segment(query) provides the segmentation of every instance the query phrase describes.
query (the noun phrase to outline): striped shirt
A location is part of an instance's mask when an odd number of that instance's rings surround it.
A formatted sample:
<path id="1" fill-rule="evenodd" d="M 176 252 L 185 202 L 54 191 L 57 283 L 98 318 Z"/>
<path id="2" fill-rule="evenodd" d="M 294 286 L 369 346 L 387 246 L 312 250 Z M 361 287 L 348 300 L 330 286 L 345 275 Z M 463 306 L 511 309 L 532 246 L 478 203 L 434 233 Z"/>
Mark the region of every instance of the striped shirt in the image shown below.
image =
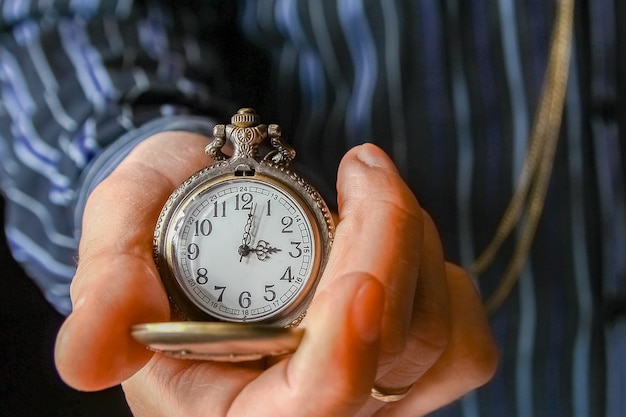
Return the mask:
<path id="1" fill-rule="evenodd" d="M 279 122 L 324 194 L 332 198 L 337 165 L 344 152 L 355 144 L 370 140 L 387 150 L 422 203 L 438 224 L 448 259 L 468 266 L 493 235 L 519 176 L 546 66 L 556 0 L 438 0 L 300 0 L 241 0 L 237 12 L 230 2 L 206 1 L 38 1 L 0 0 L 0 182 L 7 208 L 6 233 L 14 255 L 60 311 L 69 312 L 68 284 L 72 279 L 82 208 L 90 190 L 141 140 L 156 131 L 176 128 L 210 134 L 214 117 L 223 120 L 239 105 L 254 105 L 269 120 Z M 504 357 L 493 382 L 433 415 L 454 416 L 624 416 L 626 412 L 626 315 L 626 142 L 620 135 L 626 120 L 626 60 L 626 28 L 618 23 L 626 17 L 626 6 L 616 0 L 581 0 L 577 4 L 573 53 L 562 132 L 544 212 L 530 256 L 515 291 L 490 321 Z M 477 284 L 486 296 L 491 293 L 501 277 L 511 250 L 509 246 Z M 237 31 L 247 37 L 258 49 L 238 40 Z"/>

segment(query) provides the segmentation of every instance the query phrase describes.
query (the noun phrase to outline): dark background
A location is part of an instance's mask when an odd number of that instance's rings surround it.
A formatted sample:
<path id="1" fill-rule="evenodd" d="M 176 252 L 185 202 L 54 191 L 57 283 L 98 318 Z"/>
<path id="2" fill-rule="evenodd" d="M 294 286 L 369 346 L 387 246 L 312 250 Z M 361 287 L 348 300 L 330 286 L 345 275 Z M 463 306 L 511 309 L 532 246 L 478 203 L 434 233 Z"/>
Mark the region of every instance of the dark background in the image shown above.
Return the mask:
<path id="1" fill-rule="evenodd" d="M 39 290 L 11 257 L 7 246 L 3 228 L 0 228 L 0 340 L 0 416 L 25 416 L 68 417 L 81 416 L 98 417 L 131 416 L 120 388 L 94 393 L 78 392 L 65 385 L 59 377 L 54 366 L 53 351 L 56 334 L 63 320 L 63 316 L 56 312 L 45 300 Z M 4 214 L 4 204 L 0 197 L 0 213 Z"/>

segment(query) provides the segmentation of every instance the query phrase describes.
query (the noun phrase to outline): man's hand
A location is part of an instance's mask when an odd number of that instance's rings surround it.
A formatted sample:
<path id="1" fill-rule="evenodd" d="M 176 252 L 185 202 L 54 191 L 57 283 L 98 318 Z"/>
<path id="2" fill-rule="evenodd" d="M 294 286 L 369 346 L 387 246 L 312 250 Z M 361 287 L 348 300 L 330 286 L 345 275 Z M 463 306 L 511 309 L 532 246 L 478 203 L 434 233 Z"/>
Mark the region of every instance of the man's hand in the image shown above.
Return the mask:
<path id="1" fill-rule="evenodd" d="M 85 211 L 78 269 L 72 287 L 73 311 L 59 333 L 56 356 L 59 372 L 69 384 L 79 389 L 95 390 L 123 383 L 129 404 L 137 416 L 203 415 L 222 416 L 401 416 L 426 414 L 486 382 L 495 370 L 497 354 L 478 295 L 464 271 L 445 262 L 436 228 L 383 152 L 370 144 L 357 147 L 346 154 L 338 173 L 339 221 L 330 260 L 305 321 L 306 333 L 301 345 L 293 356 L 246 364 L 230 364 L 176 360 L 149 352 L 129 335 L 133 324 L 169 320 L 169 304 L 152 261 L 152 233 L 160 208 L 176 185 L 207 163 L 203 150 L 208 139 L 187 133 L 173 132 L 158 135 L 143 142 L 91 196 Z M 395 403 L 384 403 L 369 397 L 373 385 L 384 391 L 413 386 L 407 397 Z"/>

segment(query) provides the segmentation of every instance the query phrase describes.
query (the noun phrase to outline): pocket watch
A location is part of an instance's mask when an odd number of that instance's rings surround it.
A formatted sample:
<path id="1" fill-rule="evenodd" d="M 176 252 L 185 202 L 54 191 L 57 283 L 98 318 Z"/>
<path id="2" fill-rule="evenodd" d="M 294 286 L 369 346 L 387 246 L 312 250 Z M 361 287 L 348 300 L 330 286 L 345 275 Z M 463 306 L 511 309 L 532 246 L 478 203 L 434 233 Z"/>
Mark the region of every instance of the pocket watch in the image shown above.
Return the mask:
<path id="1" fill-rule="evenodd" d="M 191 176 L 172 193 L 161 211 L 154 233 L 154 259 L 176 315 L 181 323 L 155 323 L 137 326 L 133 330 L 133 336 L 154 349 L 168 352 L 175 356 L 196 358 L 203 355 L 210 359 L 243 360 L 292 350 L 302 335 L 295 328 L 300 323 L 313 296 L 330 252 L 334 231 L 332 215 L 319 193 L 300 176 L 288 168 L 296 153 L 283 139 L 278 124 L 261 124 L 254 109 L 244 108 L 232 116 L 230 124 L 217 124 L 213 132 L 214 138 L 205 151 L 215 162 Z"/>

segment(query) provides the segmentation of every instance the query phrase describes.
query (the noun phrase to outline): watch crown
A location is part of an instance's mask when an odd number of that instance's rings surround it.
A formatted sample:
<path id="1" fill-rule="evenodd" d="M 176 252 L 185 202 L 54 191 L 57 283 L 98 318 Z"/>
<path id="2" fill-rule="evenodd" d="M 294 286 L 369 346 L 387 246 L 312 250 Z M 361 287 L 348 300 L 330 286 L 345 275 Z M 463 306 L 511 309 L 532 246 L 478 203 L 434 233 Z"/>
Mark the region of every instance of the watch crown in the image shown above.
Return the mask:
<path id="1" fill-rule="evenodd" d="M 231 117 L 231 124 L 232 124 L 238 127 L 244 128 L 254 126 L 258 124 L 260 119 L 258 115 L 253 108 L 243 108 L 238 110 L 236 114 Z"/>

